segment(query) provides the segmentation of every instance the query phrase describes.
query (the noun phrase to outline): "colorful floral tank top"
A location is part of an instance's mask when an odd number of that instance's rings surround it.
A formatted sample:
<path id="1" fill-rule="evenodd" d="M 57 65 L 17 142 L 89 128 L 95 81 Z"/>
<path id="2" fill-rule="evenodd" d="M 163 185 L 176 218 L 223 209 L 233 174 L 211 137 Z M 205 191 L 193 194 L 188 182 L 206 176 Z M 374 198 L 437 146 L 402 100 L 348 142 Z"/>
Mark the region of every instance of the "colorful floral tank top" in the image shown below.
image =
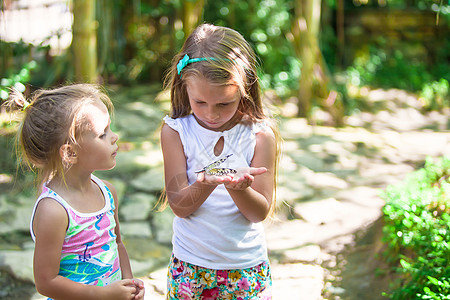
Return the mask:
<path id="1" fill-rule="evenodd" d="M 93 213 L 82 213 L 75 210 L 61 197 L 55 192 L 45 185 L 41 194 L 38 198 L 33 210 L 30 227 L 31 237 L 35 240 L 32 224 L 37 206 L 40 200 L 46 198 L 51 198 L 55 200 L 63 206 L 67 212 L 69 223 L 62 249 L 59 274 L 74 281 L 91 285 L 104 286 L 118 280 L 121 280 L 121 272 L 115 232 L 114 231 L 116 225 L 114 217 L 114 199 L 108 187 L 98 178 L 93 175 L 91 177 L 101 190 L 105 200 L 105 205 L 100 211 Z"/>

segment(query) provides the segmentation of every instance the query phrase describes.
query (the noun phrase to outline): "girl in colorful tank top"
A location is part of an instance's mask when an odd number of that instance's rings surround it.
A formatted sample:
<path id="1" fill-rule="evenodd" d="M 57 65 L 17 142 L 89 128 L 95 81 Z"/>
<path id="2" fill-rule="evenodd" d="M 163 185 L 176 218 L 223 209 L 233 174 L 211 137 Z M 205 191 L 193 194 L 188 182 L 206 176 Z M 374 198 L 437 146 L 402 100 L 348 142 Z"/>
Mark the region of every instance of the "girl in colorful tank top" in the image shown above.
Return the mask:
<path id="1" fill-rule="evenodd" d="M 127 252 L 121 239 L 118 218 L 118 205 L 116 189 L 108 182 L 102 181 L 91 173 L 97 170 L 105 170 L 112 169 L 116 163 L 118 137 L 110 128 L 110 118 L 109 113 L 113 108 L 110 99 L 96 86 L 88 84 L 75 84 L 51 90 L 38 90 L 29 102 L 21 93 L 14 91 L 9 101 L 11 105 L 16 104 L 22 109 L 24 116 L 18 132 L 18 145 L 24 161 L 31 167 L 37 169 L 42 188 L 33 210 L 30 226 L 31 235 L 35 243 L 33 270 L 36 288 L 39 293 L 53 299 L 144 299 L 144 286 L 142 281 L 133 277 Z"/>

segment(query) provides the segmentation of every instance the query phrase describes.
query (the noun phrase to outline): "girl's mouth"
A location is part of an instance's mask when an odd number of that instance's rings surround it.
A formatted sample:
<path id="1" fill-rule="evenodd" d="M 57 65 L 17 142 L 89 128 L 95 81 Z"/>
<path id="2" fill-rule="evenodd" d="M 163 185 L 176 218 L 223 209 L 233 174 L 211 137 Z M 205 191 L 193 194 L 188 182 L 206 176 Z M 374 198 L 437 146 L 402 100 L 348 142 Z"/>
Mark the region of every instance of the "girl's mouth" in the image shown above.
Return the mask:
<path id="1" fill-rule="evenodd" d="M 209 126 L 216 126 L 221 123 L 217 122 L 204 121 L 204 123 L 205 123 Z"/>

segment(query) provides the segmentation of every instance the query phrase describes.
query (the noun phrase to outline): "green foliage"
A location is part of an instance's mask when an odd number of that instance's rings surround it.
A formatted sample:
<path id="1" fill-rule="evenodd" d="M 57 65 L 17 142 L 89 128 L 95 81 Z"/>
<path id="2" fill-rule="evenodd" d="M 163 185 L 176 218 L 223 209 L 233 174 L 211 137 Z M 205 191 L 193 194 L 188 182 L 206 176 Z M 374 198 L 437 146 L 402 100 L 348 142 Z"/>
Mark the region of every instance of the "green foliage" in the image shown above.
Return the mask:
<path id="1" fill-rule="evenodd" d="M 238 1 L 232 6 L 229 1 L 221 0 L 216 1 L 208 1 L 205 7 L 204 17 L 206 22 L 233 28 L 240 32 L 253 46 L 258 56 L 261 60 L 261 73 L 260 75 L 263 88 L 268 89 L 274 89 L 281 98 L 290 96 L 292 92 L 298 89 L 298 82 L 300 75 L 301 63 L 295 55 L 291 42 L 288 38 L 291 28 L 292 7 L 293 1 L 286 0 Z"/>
<path id="2" fill-rule="evenodd" d="M 419 93 L 425 109 L 438 110 L 450 106 L 450 96 L 449 89 L 450 73 L 448 73 L 448 66 L 445 62 L 435 67 L 430 67 L 426 62 L 409 57 L 399 50 L 390 53 L 381 47 L 372 46 L 366 55 L 361 55 L 355 58 L 353 65 L 347 68 L 346 75 L 349 81 L 356 86 L 363 86 L 368 85 L 373 87 L 392 88 L 398 88 Z"/>
<path id="3" fill-rule="evenodd" d="M 432 110 L 438 110 L 444 107 L 450 107 L 450 97 L 449 82 L 446 78 L 442 78 L 438 81 L 434 81 L 430 83 L 425 83 L 422 88 L 420 94 L 420 98 L 423 102 L 424 106 Z"/>
<path id="4" fill-rule="evenodd" d="M 179 23 L 175 24 L 177 19 L 177 13 L 181 6 L 181 0 L 147 1 L 134 1 L 131 5 L 130 1 L 122 0 L 113 1 L 105 0 L 97 0 L 97 17 L 99 22 L 98 39 L 100 72 L 108 83 L 115 83 L 130 84 L 138 82 L 161 81 L 165 72 L 169 66 L 173 56 L 181 46 L 184 39 L 182 28 Z"/>
<path id="5" fill-rule="evenodd" d="M 30 80 L 30 74 L 32 70 L 36 68 L 37 63 L 33 60 L 24 65 L 20 71 L 16 74 L 13 74 L 6 78 L 0 78 L 0 99 L 5 100 L 9 97 L 10 88 L 14 88 L 21 92 L 25 92 L 25 86 Z"/>
<path id="6" fill-rule="evenodd" d="M 386 259 L 393 267 L 393 271 L 401 275 L 401 281 L 394 284 L 392 292 L 386 295 L 393 299 L 450 299 L 450 244 L 450 232 L 449 228 L 450 218 L 450 157 L 444 157 L 435 162 L 428 158 L 424 167 L 410 175 L 402 184 L 395 186 L 389 186 L 383 194 L 386 203 L 383 210 L 385 225 L 383 229 L 383 239 L 387 247 L 384 253 Z"/>

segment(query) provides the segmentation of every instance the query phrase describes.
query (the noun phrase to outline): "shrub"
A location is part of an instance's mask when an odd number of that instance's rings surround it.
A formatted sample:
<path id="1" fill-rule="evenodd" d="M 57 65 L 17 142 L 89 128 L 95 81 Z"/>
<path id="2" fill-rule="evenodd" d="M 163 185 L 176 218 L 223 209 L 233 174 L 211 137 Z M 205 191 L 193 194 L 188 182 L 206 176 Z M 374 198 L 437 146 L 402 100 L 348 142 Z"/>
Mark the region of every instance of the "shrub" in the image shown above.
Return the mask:
<path id="1" fill-rule="evenodd" d="M 400 280 L 394 284 L 390 293 L 384 294 L 392 299 L 450 299 L 450 245 L 450 232 L 449 228 L 450 220 L 450 157 L 444 157 L 437 161 L 428 158 L 424 167 L 408 176 L 402 184 L 395 186 L 389 186 L 382 195 L 386 202 L 383 211 L 385 224 L 383 230 L 383 240 L 386 244 L 386 248 L 383 254 L 388 262 L 392 265 L 392 270 L 400 275 Z"/>

